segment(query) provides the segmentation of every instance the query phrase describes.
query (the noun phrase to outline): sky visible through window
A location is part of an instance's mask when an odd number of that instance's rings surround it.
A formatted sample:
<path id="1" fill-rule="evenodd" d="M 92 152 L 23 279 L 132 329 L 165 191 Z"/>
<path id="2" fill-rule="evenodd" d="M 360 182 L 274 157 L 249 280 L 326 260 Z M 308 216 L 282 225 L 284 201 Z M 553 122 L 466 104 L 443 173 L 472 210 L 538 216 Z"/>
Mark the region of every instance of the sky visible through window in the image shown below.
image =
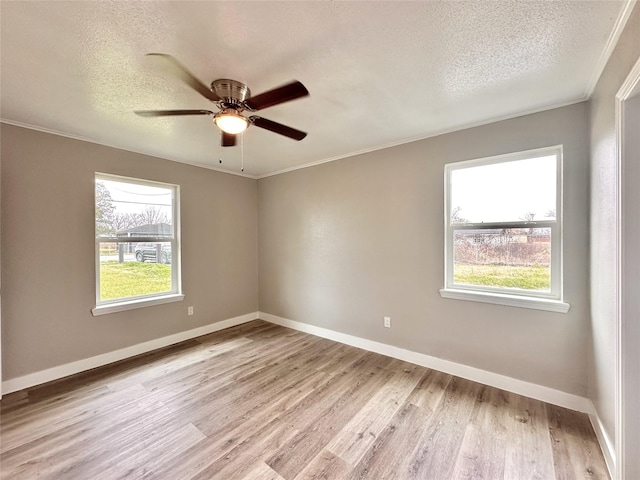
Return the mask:
<path id="1" fill-rule="evenodd" d="M 524 220 L 528 213 L 535 214 L 533 220 L 555 220 L 556 198 L 556 155 L 459 169 L 451 171 L 451 210 L 457 209 L 457 216 L 469 223 L 512 222 Z"/>
<path id="2" fill-rule="evenodd" d="M 166 215 L 170 219 L 172 215 L 172 193 L 171 189 L 146 185 L 141 185 L 101 179 L 97 181 L 103 184 L 109 192 L 116 213 L 123 214 L 139 213 L 150 207 L 154 208 Z"/>

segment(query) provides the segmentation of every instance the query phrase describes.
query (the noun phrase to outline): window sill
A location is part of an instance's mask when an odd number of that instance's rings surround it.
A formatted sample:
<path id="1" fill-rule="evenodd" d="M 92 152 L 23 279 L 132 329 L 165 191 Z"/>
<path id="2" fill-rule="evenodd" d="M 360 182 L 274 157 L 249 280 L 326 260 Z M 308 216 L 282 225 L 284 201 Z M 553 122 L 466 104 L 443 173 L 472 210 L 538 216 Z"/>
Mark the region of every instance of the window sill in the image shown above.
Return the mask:
<path id="1" fill-rule="evenodd" d="M 121 302 L 102 305 L 94 307 L 91 311 L 94 316 L 109 314 L 129 310 L 169 303 L 182 301 L 184 298 L 184 294 L 169 294 L 167 295 L 141 299 L 131 300 Z"/>
<path id="2" fill-rule="evenodd" d="M 450 289 L 440 289 L 440 297 L 468 301 L 496 304 L 515 307 L 549 311 L 559 313 L 567 313 L 570 308 L 570 304 L 555 300 L 532 297 L 524 297 L 512 295 L 473 291 Z"/>

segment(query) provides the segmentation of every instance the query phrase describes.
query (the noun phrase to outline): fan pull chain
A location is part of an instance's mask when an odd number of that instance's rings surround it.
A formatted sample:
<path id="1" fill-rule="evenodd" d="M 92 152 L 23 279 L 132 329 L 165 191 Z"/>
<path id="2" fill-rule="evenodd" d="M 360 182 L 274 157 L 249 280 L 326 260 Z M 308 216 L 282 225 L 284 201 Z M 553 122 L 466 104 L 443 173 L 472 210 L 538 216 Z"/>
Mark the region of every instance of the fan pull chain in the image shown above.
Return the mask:
<path id="1" fill-rule="evenodd" d="M 241 146 L 241 171 L 244 172 L 244 134 L 242 133 L 240 134 Z"/>

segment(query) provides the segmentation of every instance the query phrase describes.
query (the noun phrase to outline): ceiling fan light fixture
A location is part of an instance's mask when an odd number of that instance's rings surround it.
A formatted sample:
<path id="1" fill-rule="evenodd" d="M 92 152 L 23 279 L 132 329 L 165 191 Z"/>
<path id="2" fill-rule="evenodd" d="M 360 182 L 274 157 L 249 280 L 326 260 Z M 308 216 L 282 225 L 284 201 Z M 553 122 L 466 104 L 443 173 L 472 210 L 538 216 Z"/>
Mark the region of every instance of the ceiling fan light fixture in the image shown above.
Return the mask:
<path id="1" fill-rule="evenodd" d="M 179 62 L 169 54 L 150 53 L 149 56 L 161 62 L 172 75 L 215 104 L 219 111 L 187 109 L 173 110 L 150 110 L 134 111 L 139 115 L 145 117 L 155 117 L 201 115 L 211 115 L 214 125 L 221 130 L 221 147 L 231 147 L 236 145 L 236 135 L 245 131 L 250 125 L 299 141 L 305 138 L 307 133 L 261 117 L 253 115 L 246 117 L 241 114 L 246 111 L 254 112 L 300 98 L 308 96 L 309 92 L 301 82 L 293 81 L 285 85 L 263 92 L 256 96 L 252 96 L 248 86 L 242 82 L 231 79 L 217 79 L 212 82 L 210 88 L 201 82 Z"/>
<path id="2" fill-rule="evenodd" d="M 239 114 L 234 109 L 226 109 L 215 116 L 214 121 L 217 126 L 224 132 L 230 134 L 238 134 L 243 132 L 248 127 L 249 123 L 248 119 Z"/>

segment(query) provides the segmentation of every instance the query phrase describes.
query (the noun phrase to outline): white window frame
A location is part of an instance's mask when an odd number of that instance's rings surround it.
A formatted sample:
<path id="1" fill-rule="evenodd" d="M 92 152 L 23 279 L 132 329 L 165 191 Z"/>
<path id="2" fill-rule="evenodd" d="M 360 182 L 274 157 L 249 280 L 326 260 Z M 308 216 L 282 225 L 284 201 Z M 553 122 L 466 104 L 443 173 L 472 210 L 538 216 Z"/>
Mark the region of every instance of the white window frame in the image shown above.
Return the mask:
<path id="1" fill-rule="evenodd" d="M 181 283 L 180 224 L 180 187 L 177 185 L 154 181 L 96 172 L 94 181 L 107 180 L 146 186 L 153 186 L 171 189 L 172 193 L 172 218 L 173 234 L 171 238 L 163 237 L 139 237 L 95 236 L 95 272 L 96 306 L 91 310 L 94 316 L 107 314 L 139 308 L 180 301 L 184 299 Z M 109 300 L 100 300 L 100 244 L 105 242 L 124 243 L 151 242 L 171 242 L 171 278 L 172 290 L 168 292 L 156 293 Z"/>
<path id="2" fill-rule="evenodd" d="M 562 253 L 563 249 L 562 234 L 562 154 L 562 145 L 553 146 L 454 163 L 446 164 L 444 174 L 444 190 L 445 194 L 444 209 L 445 225 L 444 288 L 440 290 L 441 297 L 463 300 L 566 313 L 571 306 L 563 301 L 563 268 Z M 453 171 L 469 168 L 523 160 L 552 155 L 556 156 L 556 219 L 527 221 L 468 224 L 451 224 L 451 175 Z M 551 292 L 546 292 L 509 288 L 460 284 L 454 283 L 453 269 L 454 265 L 454 231 L 467 229 L 471 230 L 492 229 L 499 228 L 551 228 Z"/>

